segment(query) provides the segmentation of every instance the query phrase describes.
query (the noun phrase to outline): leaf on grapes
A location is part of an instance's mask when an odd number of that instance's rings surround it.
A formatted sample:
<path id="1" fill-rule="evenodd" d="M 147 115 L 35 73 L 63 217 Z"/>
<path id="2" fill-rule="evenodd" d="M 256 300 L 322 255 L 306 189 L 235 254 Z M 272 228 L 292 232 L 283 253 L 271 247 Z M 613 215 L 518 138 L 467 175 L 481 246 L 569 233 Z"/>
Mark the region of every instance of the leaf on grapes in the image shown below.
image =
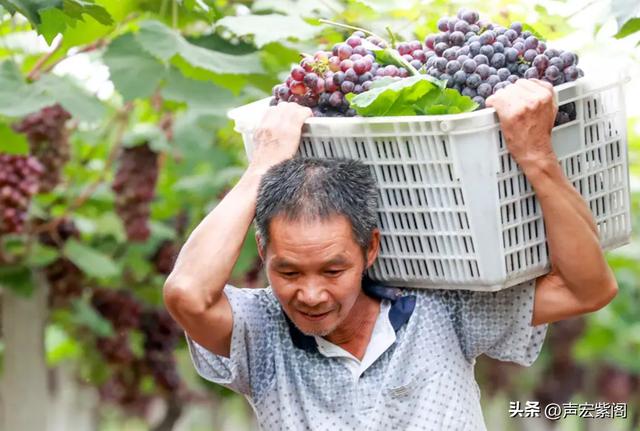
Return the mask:
<path id="1" fill-rule="evenodd" d="M 621 31 L 627 22 L 634 18 L 637 18 L 640 13 L 640 3 L 636 0 L 612 0 L 610 8 L 611 13 L 615 16 L 618 27 Z"/>
<path id="2" fill-rule="evenodd" d="M 53 103 L 53 99 L 41 88 L 31 86 L 26 83 L 17 64 L 11 61 L 6 61 L 0 64 L 0 114 L 12 118 L 21 117 L 38 110 Z"/>
<path id="3" fill-rule="evenodd" d="M 384 116 L 415 115 L 416 112 L 413 106 L 417 101 L 432 90 L 437 87 L 423 76 L 419 75 L 405 78 L 391 82 L 385 86 L 370 89 L 370 90 L 357 95 L 349 94 L 346 97 L 349 102 L 351 107 L 360 115 L 365 116 Z"/>
<path id="4" fill-rule="evenodd" d="M 260 48 L 272 42 L 292 39 L 305 41 L 312 38 L 326 26 L 313 26 L 299 17 L 291 15 L 287 16 L 279 14 L 267 14 L 264 15 L 227 16 L 215 22 L 217 26 L 225 28 L 235 35 L 240 37 L 247 36 L 253 36 L 253 40 L 256 46 Z"/>
<path id="5" fill-rule="evenodd" d="M 5 266 L 0 266 L 0 287 L 9 289 L 18 295 L 25 297 L 30 297 L 34 289 L 35 285 L 33 282 L 30 269 L 24 266 Z"/>
<path id="6" fill-rule="evenodd" d="M 50 94 L 52 99 L 59 103 L 77 119 L 91 122 L 95 122 L 101 120 L 105 113 L 105 106 L 95 95 L 88 93 L 85 89 L 80 87 L 69 77 L 50 74 L 46 74 L 32 85 L 35 89 L 42 88 L 44 92 Z"/>
<path id="7" fill-rule="evenodd" d="M 135 36 L 142 48 L 155 57 L 165 62 L 169 61 L 176 57 L 180 58 L 195 67 L 219 74 L 235 74 L 244 75 L 264 72 L 259 57 L 254 54 L 236 55 L 213 51 L 188 42 L 182 35 L 158 21 L 149 20 L 141 23 L 139 33 Z"/>
<path id="8" fill-rule="evenodd" d="M 62 8 L 63 4 L 63 0 L 0 0 L 0 5 L 4 6 L 10 14 L 14 14 L 18 12 L 24 16 L 35 26 L 39 25 L 41 22 L 39 11 L 50 8 Z"/>
<path id="9" fill-rule="evenodd" d="M 70 19 L 62 10 L 55 8 L 51 8 L 40 11 L 41 22 L 38 28 L 38 32 L 44 37 L 48 44 L 52 43 L 54 38 L 59 34 L 64 33 L 68 25 Z"/>
<path id="10" fill-rule="evenodd" d="M 639 31 L 640 31 L 640 18 L 632 18 L 627 21 L 620 29 L 614 37 L 618 39 L 624 38 Z"/>
<path id="11" fill-rule="evenodd" d="M 437 89 L 429 92 L 415 104 L 415 108 L 418 113 L 426 115 L 437 115 L 454 114 L 474 111 L 479 105 L 469 97 L 461 95 L 456 89 L 446 89 Z"/>
<path id="12" fill-rule="evenodd" d="M 132 147 L 148 143 L 153 150 L 157 152 L 169 151 L 171 150 L 164 131 L 159 128 L 155 123 L 137 123 L 133 129 L 125 134 L 123 138 L 123 147 Z"/>
<path id="13" fill-rule="evenodd" d="M 205 111 L 224 115 L 227 109 L 231 107 L 234 102 L 233 93 L 208 81 L 196 80 L 187 78 L 175 68 L 171 68 L 167 74 L 166 82 L 161 92 L 163 99 L 187 103 L 190 108 L 198 109 Z"/>
<path id="14" fill-rule="evenodd" d="M 24 134 L 15 132 L 11 126 L 5 123 L 0 123 L 0 153 L 5 153 L 17 155 L 25 155 L 29 154 L 29 145 Z"/>
<path id="15" fill-rule="evenodd" d="M 523 31 L 528 31 L 540 41 L 545 41 L 546 43 L 546 40 L 542 34 L 537 31 L 530 25 L 526 23 L 523 24 Z"/>
<path id="16" fill-rule="evenodd" d="M 65 244 L 63 251 L 64 255 L 86 274 L 90 276 L 99 278 L 106 277 L 111 277 L 119 275 L 120 269 L 111 258 L 94 249 L 83 244 L 73 239 L 69 239 Z"/>
<path id="17" fill-rule="evenodd" d="M 81 20 L 83 19 L 83 14 L 87 14 L 103 25 L 112 25 L 114 22 L 111 16 L 103 6 L 93 3 L 95 2 L 84 0 L 64 0 L 63 5 L 63 9 L 66 14 L 74 19 Z"/>
<path id="18" fill-rule="evenodd" d="M 166 69 L 164 65 L 140 46 L 132 34 L 125 34 L 111 42 L 103 56 L 104 61 L 109 68 L 111 79 L 117 89 L 126 101 L 138 98 L 145 98 L 151 96 L 164 76 Z"/>

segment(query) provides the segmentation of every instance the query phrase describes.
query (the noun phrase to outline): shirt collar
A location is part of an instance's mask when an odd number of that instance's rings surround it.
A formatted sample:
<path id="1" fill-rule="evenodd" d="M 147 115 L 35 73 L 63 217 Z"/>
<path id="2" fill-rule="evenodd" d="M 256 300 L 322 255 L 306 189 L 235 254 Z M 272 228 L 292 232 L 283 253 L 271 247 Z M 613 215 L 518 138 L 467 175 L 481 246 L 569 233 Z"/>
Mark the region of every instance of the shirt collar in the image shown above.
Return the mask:
<path id="1" fill-rule="evenodd" d="M 396 334 L 402 326 L 409 320 L 414 310 L 416 302 L 416 295 L 410 295 L 402 296 L 402 292 L 400 288 L 385 286 L 370 279 L 365 275 L 362 281 L 362 288 L 365 293 L 371 297 L 378 299 L 388 299 L 391 303 L 388 317 Z M 317 342 L 313 336 L 309 336 L 300 331 L 284 312 L 282 311 L 288 326 L 293 345 L 308 352 L 318 352 Z"/>

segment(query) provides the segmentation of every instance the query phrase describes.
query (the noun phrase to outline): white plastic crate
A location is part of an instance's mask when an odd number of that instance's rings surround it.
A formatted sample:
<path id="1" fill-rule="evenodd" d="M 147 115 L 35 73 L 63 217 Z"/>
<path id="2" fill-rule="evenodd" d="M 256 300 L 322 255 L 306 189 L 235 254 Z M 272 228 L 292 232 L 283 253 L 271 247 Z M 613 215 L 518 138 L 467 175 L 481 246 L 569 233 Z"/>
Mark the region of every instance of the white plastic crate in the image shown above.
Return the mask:
<path id="1" fill-rule="evenodd" d="M 382 236 L 379 256 L 368 275 L 389 285 L 426 288 L 445 288 L 494 291 L 533 279 L 549 271 L 548 249 L 541 209 L 530 184 L 506 149 L 494 108 L 469 113 L 441 116 L 310 118 L 305 123 L 298 155 L 329 158 L 340 157 L 359 159 L 369 166 L 379 185 L 379 225 Z M 631 231 L 626 126 L 623 95 L 623 79 L 607 82 L 584 79 L 556 87 L 558 105 L 575 102 L 577 119 L 553 129 L 553 147 L 566 176 L 587 202 L 596 220 L 602 248 L 608 250 L 629 243 Z M 268 106 L 269 98 L 231 110 L 229 116 L 236 121 L 236 130 L 242 134 L 247 155 L 251 158 L 253 132 Z"/>

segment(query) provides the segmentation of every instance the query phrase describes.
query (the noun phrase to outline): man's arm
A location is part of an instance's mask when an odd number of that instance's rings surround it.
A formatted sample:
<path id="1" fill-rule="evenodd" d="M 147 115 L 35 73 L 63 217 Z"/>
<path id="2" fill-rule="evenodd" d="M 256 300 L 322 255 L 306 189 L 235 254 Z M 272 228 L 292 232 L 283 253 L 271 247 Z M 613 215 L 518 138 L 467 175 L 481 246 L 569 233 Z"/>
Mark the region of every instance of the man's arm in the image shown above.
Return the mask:
<path id="1" fill-rule="evenodd" d="M 295 155 L 298 147 L 303 121 L 312 114 L 310 109 L 291 103 L 283 103 L 269 108 L 254 136 L 254 148 L 250 166 L 236 185 L 212 211 L 201 222 L 194 230 L 182 248 L 176 260 L 174 268 L 164 284 L 163 293 L 166 306 L 173 317 L 194 340 L 215 354 L 229 357 L 233 322 L 233 316 L 230 304 L 223 290 L 238 259 L 242 245 L 255 214 L 256 199 L 261 177 L 272 166 Z"/>
<path id="2" fill-rule="evenodd" d="M 551 272 L 537 279 L 532 324 L 536 325 L 560 320 L 600 309 L 610 302 L 617 293 L 617 283 L 613 273 L 607 264 L 600 246 L 598 233 L 592 214 L 581 196 L 570 183 L 559 166 L 551 144 L 551 131 L 557 110 L 554 101 L 552 86 L 546 82 L 522 79 L 488 99 L 486 104 L 496 108 L 507 147 L 531 184 L 541 205 L 546 231 L 550 257 Z"/>

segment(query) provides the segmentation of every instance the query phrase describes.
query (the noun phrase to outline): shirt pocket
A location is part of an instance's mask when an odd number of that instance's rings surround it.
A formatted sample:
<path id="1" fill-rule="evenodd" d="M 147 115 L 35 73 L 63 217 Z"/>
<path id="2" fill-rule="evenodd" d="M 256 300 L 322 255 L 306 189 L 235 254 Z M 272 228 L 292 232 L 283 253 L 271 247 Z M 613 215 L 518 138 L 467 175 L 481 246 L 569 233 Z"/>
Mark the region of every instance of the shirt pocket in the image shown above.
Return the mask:
<path id="1" fill-rule="evenodd" d="M 383 388 L 383 395 L 385 400 L 385 404 L 392 404 L 397 402 L 404 403 L 419 400 L 439 387 L 439 378 L 442 371 L 428 369 L 416 373 L 410 376 L 404 376 L 401 378 L 395 379 Z"/>

